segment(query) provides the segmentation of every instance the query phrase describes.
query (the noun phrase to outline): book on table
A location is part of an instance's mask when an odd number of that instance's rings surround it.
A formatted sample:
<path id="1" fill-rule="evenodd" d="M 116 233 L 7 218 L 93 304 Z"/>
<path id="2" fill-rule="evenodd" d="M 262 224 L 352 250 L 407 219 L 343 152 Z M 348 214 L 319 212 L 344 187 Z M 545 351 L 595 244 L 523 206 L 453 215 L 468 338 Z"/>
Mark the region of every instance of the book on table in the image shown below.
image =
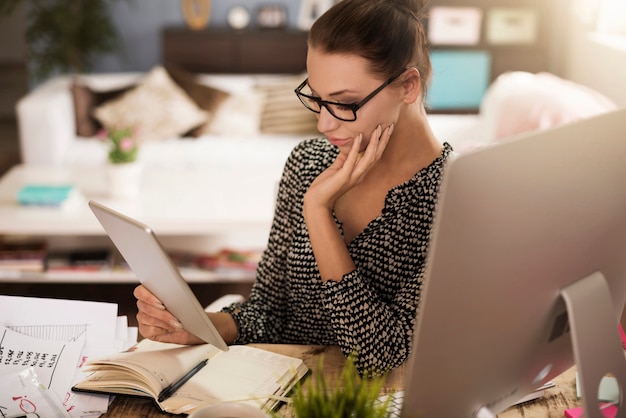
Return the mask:
<path id="1" fill-rule="evenodd" d="M 25 206 L 38 206 L 63 208 L 76 207 L 83 203 L 84 199 L 79 189 L 75 185 L 69 184 L 25 184 L 18 192 L 16 197 L 19 204 Z"/>
<path id="2" fill-rule="evenodd" d="M 152 398 L 160 410 L 174 414 L 188 414 L 204 406 L 226 402 L 239 402 L 256 406 L 268 412 L 274 410 L 295 385 L 309 370 L 301 359 L 296 358 L 245 345 L 231 346 L 228 351 L 222 351 L 209 344 L 190 346 L 161 343 L 144 339 L 129 351 L 91 360 L 87 363 L 88 377 L 73 387 L 73 391 L 147 397 Z M 173 386 L 194 369 L 200 369 L 195 374 L 166 399 L 159 399 L 166 388 Z M 205 367 L 197 367 L 207 359 Z"/>

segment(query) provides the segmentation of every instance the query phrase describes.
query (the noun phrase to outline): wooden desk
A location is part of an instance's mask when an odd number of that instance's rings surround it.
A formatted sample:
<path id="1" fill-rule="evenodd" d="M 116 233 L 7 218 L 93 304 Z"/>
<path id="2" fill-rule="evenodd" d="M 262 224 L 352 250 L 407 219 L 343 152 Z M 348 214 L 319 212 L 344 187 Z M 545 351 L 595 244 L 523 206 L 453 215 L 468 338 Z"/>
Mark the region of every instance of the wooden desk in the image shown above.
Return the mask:
<path id="1" fill-rule="evenodd" d="M 564 410 L 571 407 L 579 406 L 580 402 L 576 398 L 574 382 L 576 369 L 572 368 L 553 380 L 557 386 L 546 391 L 546 396 L 542 399 L 512 407 L 498 415 L 498 418 L 562 418 Z M 320 357 L 323 357 L 323 374 L 332 382 L 342 370 L 345 359 L 337 346 L 268 345 L 264 344 L 252 344 L 253 346 L 303 359 L 314 375 L 318 368 Z M 134 417 L 160 418 L 174 415 L 160 413 L 151 400 L 120 396 L 116 398 L 110 407 L 108 413 L 101 417 L 107 418 Z M 392 371 L 388 377 L 383 391 L 403 390 L 405 366 L 403 366 Z M 284 404 L 278 413 L 285 417 L 293 417 L 292 411 Z"/>

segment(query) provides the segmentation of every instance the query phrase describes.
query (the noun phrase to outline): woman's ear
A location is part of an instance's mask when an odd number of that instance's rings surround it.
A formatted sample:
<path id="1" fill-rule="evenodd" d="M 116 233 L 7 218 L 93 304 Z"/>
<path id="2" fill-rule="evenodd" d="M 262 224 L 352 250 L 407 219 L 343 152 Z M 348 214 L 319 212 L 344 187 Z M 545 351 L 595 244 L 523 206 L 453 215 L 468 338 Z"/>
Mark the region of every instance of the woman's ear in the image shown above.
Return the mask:
<path id="1" fill-rule="evenodd" d="M 403 98 L 406 104 L 410 104 L 415 102 L 421 97 L 422 89 L 422 80 L 418 69 L 414 67 L 410 67 L 407 71 L 403 76 Z"/>

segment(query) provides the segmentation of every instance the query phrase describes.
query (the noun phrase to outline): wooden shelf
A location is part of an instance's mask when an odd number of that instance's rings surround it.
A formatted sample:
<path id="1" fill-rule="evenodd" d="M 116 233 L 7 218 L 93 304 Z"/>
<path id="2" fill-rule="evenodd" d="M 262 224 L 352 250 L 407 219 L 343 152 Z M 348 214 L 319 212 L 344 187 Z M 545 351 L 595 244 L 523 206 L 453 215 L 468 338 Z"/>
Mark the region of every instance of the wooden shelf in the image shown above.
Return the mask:
<path id="1" fill-rule="evenodd" d="M 69 283 L 112 284 L 116 283 L 121 284 L 138 284 L 139 280 L 131 271 L 117 270 L 104 270 L 96 272 L 90 271 L 60 271 L 37 273 L 27 273 L 15 271 L 0 270 L 0 283 Z M 215 272 L 202 270 L 181 268 L 181 273 L 188 283 L 252 283 L 255 278 L 254 272 L 232 271 L 225 271 Z"/>
<path id="2" fill-rule="evenodd" d="M 292 29 L 258 30 L 251 29 L 238 31 L 224 28 L 212 28 L 198 31 L 194 31 L 184 27 L 168 27 L 162 31 L 162 60 L 164 64 L 174 64 L 188 71 L 198 73 L 297 73 L 304 72 L 306 67 L 307 32 Z"/>

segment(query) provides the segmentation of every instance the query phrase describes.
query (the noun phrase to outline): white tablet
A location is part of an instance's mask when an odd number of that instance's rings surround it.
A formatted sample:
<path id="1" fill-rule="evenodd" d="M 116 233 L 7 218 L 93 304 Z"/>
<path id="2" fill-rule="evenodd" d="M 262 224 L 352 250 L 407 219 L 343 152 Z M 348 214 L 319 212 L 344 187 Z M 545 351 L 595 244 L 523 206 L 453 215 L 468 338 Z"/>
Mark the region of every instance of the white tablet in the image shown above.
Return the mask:
<path id="1" fill-rule="evenodd" d="M 177 268 L 161 245 L 151 228 L 135 220 L 94 201 L 90 201 L 89 206 L 129 266 L 144 286 L 158 298 L 162 301 L 165 306 L 181 323 L 185 330 L 226 352 L 228 347 Z"/>

